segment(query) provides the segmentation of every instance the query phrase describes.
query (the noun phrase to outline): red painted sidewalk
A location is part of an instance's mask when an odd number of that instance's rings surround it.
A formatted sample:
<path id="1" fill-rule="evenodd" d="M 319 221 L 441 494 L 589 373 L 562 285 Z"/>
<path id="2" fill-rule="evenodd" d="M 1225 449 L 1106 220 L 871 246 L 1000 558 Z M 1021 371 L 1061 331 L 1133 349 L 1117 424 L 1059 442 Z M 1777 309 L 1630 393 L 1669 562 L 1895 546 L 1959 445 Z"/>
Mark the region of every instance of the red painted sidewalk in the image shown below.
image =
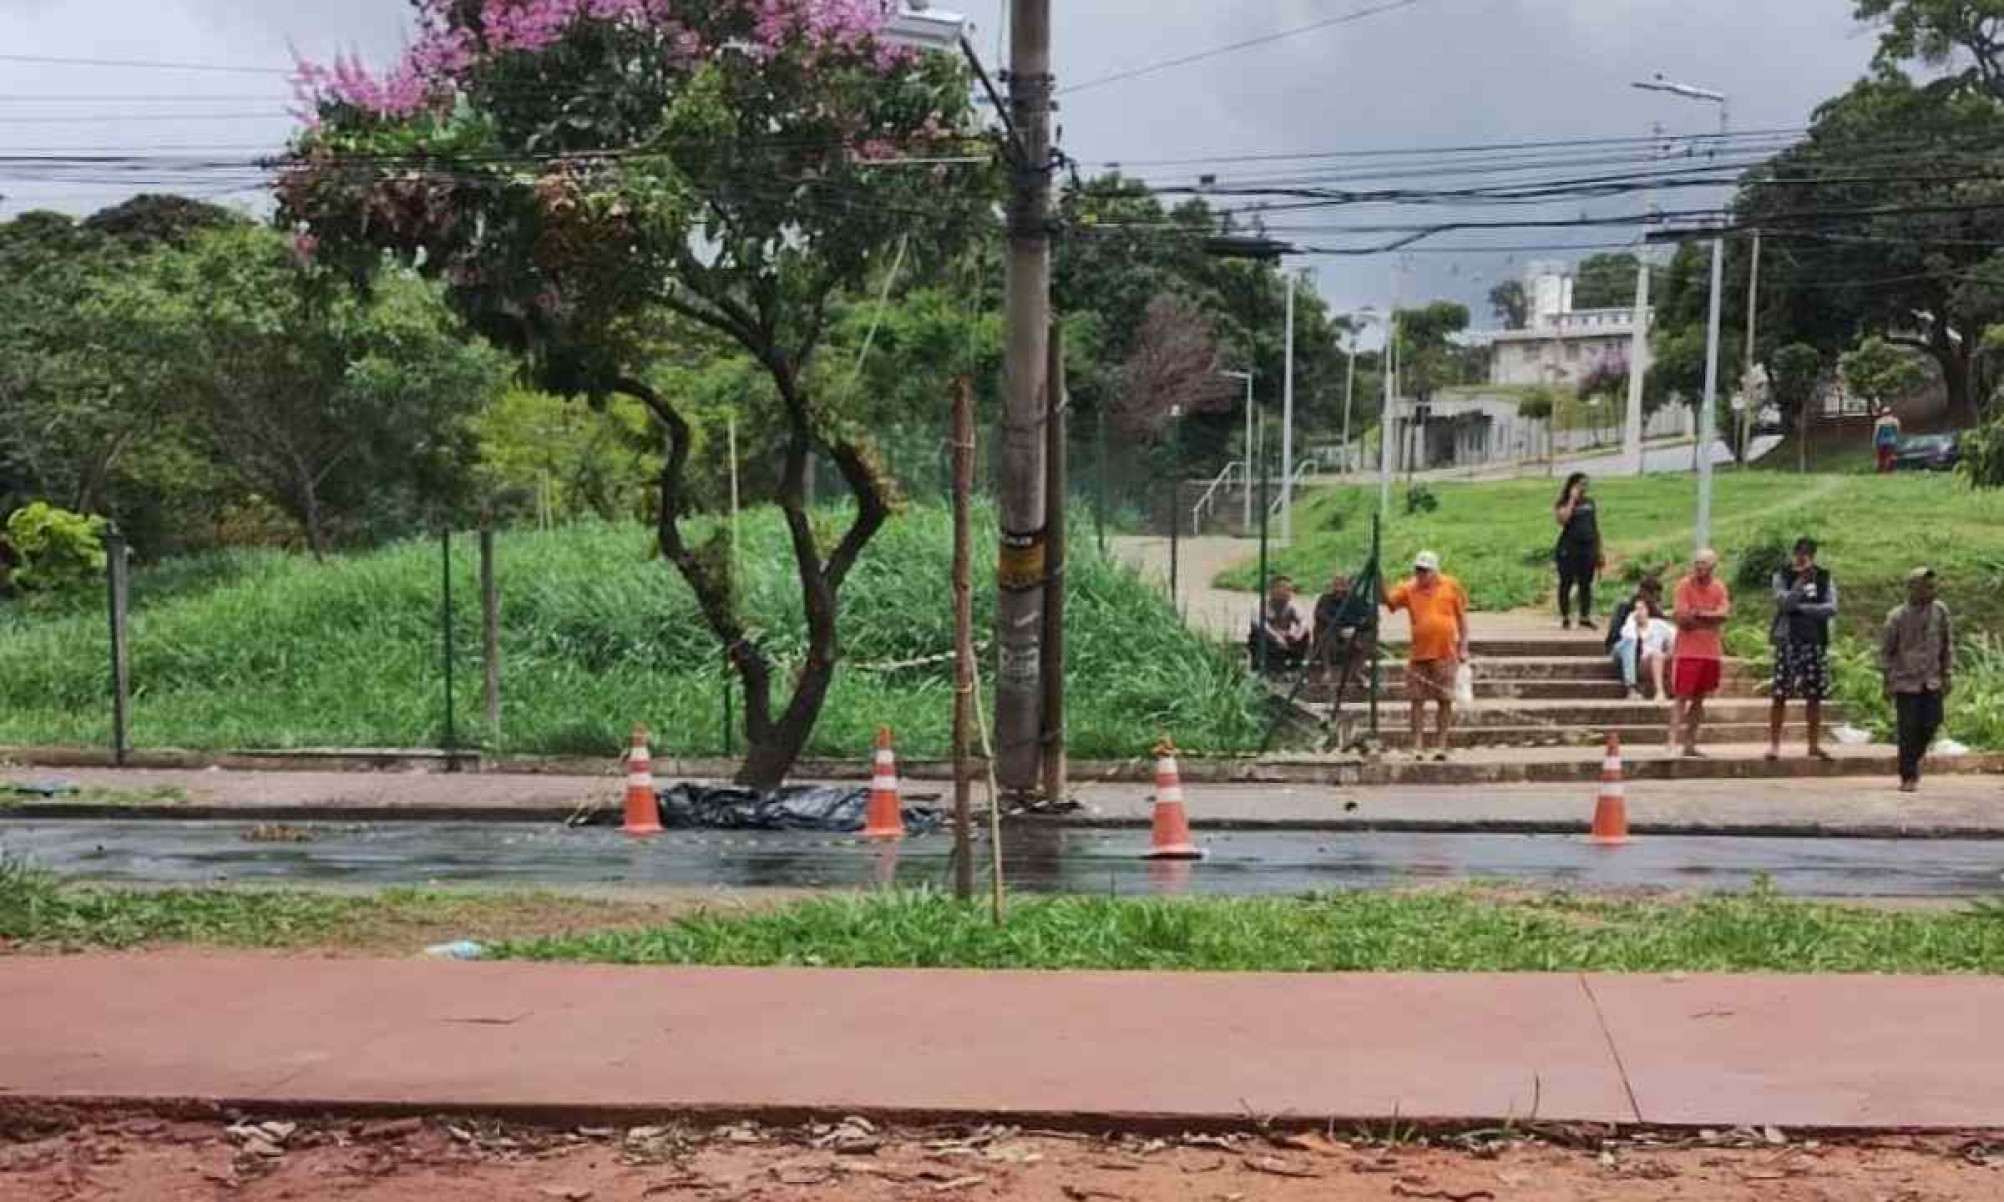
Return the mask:
<path id="1" fill-rule="evenodd" d="M 1815 1128 L 2004 1128 L 2004 980 L 1977 978 L 1154 974 L 688 969 L 174 955 L 0 958 L 0 1093 L 10 1097 L 210 1100 L 247 1105 L 648 1114 L 684 1110 L 783 1117 L 809 1110 L 894 1117 L 1229 1122 L 1276 1114 L 1304 1121 L 1385 1119 L 1526 1120 Z"/>

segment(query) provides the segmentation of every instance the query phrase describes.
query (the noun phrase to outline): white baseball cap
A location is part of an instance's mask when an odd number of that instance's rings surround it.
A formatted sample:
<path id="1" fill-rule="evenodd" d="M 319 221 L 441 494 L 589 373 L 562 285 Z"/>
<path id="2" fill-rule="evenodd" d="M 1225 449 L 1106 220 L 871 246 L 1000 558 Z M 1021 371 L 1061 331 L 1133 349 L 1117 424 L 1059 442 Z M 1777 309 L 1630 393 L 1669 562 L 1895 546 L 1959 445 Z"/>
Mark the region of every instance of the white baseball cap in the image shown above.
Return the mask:
<path id="1" fill-rule="evenodd" d="M 1430 551 L 1422 551 L 1415 557 L 1414 567 L 1421 570 L 1438 571 L 1440 566 L 1440 559 L 1437 553 Z"/>

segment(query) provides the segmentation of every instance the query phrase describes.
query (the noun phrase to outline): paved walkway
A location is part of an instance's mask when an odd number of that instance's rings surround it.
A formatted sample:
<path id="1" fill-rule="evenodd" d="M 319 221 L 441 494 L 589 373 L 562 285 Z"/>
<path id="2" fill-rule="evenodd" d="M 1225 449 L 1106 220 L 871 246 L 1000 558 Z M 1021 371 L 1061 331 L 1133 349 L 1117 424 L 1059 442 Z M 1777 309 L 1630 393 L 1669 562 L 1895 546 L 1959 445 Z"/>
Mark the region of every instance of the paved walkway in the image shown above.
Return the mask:
<path id="1" fill-rule="evenodd" d="M 1242 1124 L 1261 1115 L 1312 1123 L 1390 1119 L 1522 1120 L 1802 1128 L 2004 1128 L 2004 1045 L 1993 1037 L 2004 981 L 1980 978 L 1162 974 L 676 969 L 165 955 L 0 959 L 0 1081 L 15 1099 L 203 1100 L 250 1108 L 290 1106 L 654 1116 L 691 1110 L 795 1118 L 805 1111 L 901 1118 Z"/>
<path id="2" fill-rule="evenodd" d="M 74 805 L 159 816 L 313 817 L 484 816 L 558 820 L 581 807 L 617 807 L 623 785 L 618 777 L 440 773 L 69 769 L 0 770 L 0 788 L 11 782 L 69 781 L 81 791 L 54 808 L 26 803 L 0 814 L 63 813 Z M 1930 777 L 1918 795 L 1899 794 L 1892 779 L 1862 778 L 1630 781 L 1627 791 L 1631 820 L 1645 830 L 1719 833 L 2004 834 L 2004 776 L 1967 775 Z M 1349 786 L 1191 783 L 1185 787 L 1196 826 L 1299 826 L 1395 829 L 1569 829 L 1589 824 L 1597 786 L 1587 783 L 1468 786 Z M 1079 821 L 1124 824 L 1146 823 L 1152 808 L 1153 785 L 1078 781 L 1075 796 L 1085 807 Z M 936 798 L 948 788 L 940 781 L 911 781 L 905 791 L 913 799 Z"/>

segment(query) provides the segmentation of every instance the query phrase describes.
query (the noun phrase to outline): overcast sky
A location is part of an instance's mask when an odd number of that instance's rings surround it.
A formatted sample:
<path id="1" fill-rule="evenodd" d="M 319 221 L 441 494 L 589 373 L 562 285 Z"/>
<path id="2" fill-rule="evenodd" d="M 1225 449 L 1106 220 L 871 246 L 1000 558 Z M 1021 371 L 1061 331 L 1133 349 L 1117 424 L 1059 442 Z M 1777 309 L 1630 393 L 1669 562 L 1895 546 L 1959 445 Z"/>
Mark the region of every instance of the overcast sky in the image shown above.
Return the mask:
<path id="1" fill-rule="evenodd" d="M 1659 119 L 1675 134 L 1715 129 L 1711 107 L 1627 86 L 1656 72 L 1730 93 L 1736 130 L 1803 126 L 1813 107 L 1864 72 L 1874 35 L 1850 19 L 1851 0 L 1415 0 L 1404 8 L 1062 97 L 1063 147 L 1089 171 L 1115 162 L 1158 183 L 1194 183 L 1196 173 L 1214 172 L 1222 185 L 1271 165 L 1149 163 L 1212 156 L 1423 148 L 1479 143 L 1642 136 Z M 320 60 L 347 49 L 380 63 L 403 46 L 409 8 L 397 0 L 0 0 L 0 53 L 268 68 L 277 73 L 0 63 L 0 156 L 51 149 L 138 153 L 193 147 L 244 154 L 277 149 L 287 132 L 289 46 Z M 1054 0 L 1056 67 L 1062 87 L 1386 3 L 1367 0 Z M 1490 321 L 1483 299 L 1491 282 L 1518 273 L 1524 259 L 1565 256 L 1474 250 L 1409 256 L 1404 297 L 1449 296 L 1471 304 L 1479 326 Z M 0 162 L 0 216 L 39 206 L 82 214 L 163 181 L 145 174 L 102 171 L 61 181 L 29 178 L 37 169 Z M 1321 291 L 1342 309 L 1390 299 L 1393 259 L 1311 259 Z M 1440 247 L 1618 240 L 1628 233 L 1442 235 Z M 1374 206 L 1315 215 L 1318 223 L 1434 220 L 1441 212 Z M 1004 0 L 965 0 L 985 57 L 995 60 Z M 1570 203 L 1540 215 L 1606 215 L 1640 208 L 1637 197 Z"/>

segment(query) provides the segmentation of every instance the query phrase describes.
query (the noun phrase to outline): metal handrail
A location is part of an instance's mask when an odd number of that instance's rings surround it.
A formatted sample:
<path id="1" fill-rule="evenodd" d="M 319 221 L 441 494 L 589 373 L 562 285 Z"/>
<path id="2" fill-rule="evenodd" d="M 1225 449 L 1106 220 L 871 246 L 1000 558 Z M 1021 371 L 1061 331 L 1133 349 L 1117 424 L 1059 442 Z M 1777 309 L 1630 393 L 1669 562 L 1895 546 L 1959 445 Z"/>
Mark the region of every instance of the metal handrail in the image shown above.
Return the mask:
<path id="1" fill-rule="evenodd" d="M 1294 486 L 1298 486 L 1303 478 L 1310 474 L 1316 465 L 1312 459 L 1303 459 L 1296 467 L 1286 489 L 1277 490 L 1277 494 L 1270 504 L 1268 510 L 1269 515 L 1280 512 L 1284 499 Z"/>
<path id="2" fill-rule="evenodd" d="M 1235 460 L 1228 463 L 1212 481 L 1193 506 L 1192 511 L 1191 532 L 1193 536 L 1199 532 L 1204 514 L 1213 507 L 1216 495 L 1221 488 L 1228 486 L 1233 476 L 1245 466 L 1242 461 Z"/>

